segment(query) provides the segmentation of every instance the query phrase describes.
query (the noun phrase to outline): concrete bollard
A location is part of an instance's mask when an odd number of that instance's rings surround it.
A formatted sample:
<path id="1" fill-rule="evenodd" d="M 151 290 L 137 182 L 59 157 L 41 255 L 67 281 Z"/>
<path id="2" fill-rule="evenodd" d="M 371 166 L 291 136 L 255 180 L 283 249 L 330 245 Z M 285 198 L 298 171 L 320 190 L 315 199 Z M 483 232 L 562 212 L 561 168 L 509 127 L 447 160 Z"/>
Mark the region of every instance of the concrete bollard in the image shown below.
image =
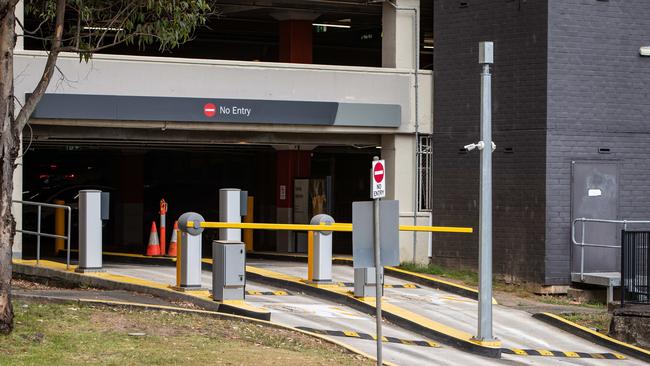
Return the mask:
<path id="1" fill-rule="evenodd" d="M 213 257 L 212 288 L 213 300 L 217 301 L 234 300 L 244 300 L 245 296 L 244 290 L 246 281 L 245 274 L 245 260 L 246 254 L 244 242 L 215 240 L 213 243 Z"/>
<path id="2" fill-rule="evenodd" d="M 79 264 L 76 272 L 84 273 L 85 272 L 94 272 L 103 271 L 102 266 L 102 231 L 101 208 L 101 191 L 97 190 L 83 190 L 79 192 Z"/>
<path id="3" fill-rule="evenodd" d="M 373 267 L 371 268 L 354 268 L 354 296 L 359 298 L 370 297 L 376 297 L 376 287 L 375 285 L 376 281 L 375 268 Z M 384 277 L 383 276 L 383 268 L 380 274 L 382 285 L 379 287 L 383 289 Z M 383 296 L 383 290 L 381 295 Z"/>
<path id="4" fill-rule="evenodd" d="M 205 221 L 201 215 L 193 212 L 183 214 L 178 220 L 181 235 L 177 244 L 180 248 L 177 259 L 177 280 L 176 289 L 181 291 L 196 290 L 202 290 L 202 285 L 201 277 L 202 271 L 201 257 L 202 255 L 202 233 L 204 229 L 200 227 L 200 223 Z M 190 227 L 187 226 L 187 221 L 192 221 L 194 226 Z"/>
<path id="5" fill-rule="evenodd" d="M 332 282 L 332 245 L 333 233 L 330 231 L 312 231 L 308 240 L 308 281 L 316 283 L 325 283 Z M 331 224 L 335 223 L 334 219 L 330 216 L 325 214 L 320 214 L 312 217 L 310 224 L 312 225 Z"/>

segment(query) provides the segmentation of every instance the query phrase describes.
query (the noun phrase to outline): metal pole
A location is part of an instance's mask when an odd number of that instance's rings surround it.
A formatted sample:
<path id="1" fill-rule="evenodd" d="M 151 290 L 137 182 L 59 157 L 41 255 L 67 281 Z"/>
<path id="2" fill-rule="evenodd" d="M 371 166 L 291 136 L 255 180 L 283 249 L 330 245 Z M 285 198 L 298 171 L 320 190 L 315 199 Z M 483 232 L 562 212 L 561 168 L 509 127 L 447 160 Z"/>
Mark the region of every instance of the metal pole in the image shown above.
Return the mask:
<path id="1" fill-rule="evenodd" d="M 492 164 L 491 107 L 491 77 L 489 64 L 492 63 L 492 56 L 479 61 L 483 64 L 483 71 L 481 75 L 481 138 L 483 145 L 481 152 L 481 175 L 479 239 L 479 310 L 478 339 L 482 341 L 494 341 L 492 325 Z M 492 42 L 485 42 L 482 46 L 491 56 Z"/>
<path id="2" fill-rule="evenodd" d="M 584 266 L 585 258 L 584 260 L 585 254 L 585 221 L 581 221 L 582 225 L 581 226 L 581 259 L 580 280 L 584 282 Z"/>
<path id="3" fill-rule="evenodd" d="M 40 263 L 40 255 L 41 227 L 41 205 L 37 206 L 37 263 L 36 261 L 37 267 Z"/>
<path id="4" fill-rule="evenodd" d="M 70 268 L 70 261 L 71 241 L 71 208 L 67 206 L 68 214 L 68 218 L 67 229 L 68 227 L 67 234 L 67 252 L 66 265 L 66 269 L 69 270 Z"/>
<path id="5" fill-rule="evenodd" d="M 382 365 L 382 325 L 381 321 L 382 317 L 381 310 L 381 301 L 383 286 L 381 282 L 380 273 L 381 272 L 380 267 L 380 244 L 379 215 L 379 207 L 380 199 L 375 199 L 373 204 L 375 249 L 375 284 L 376 288 L 375 292 L 376 300 L 376 322 L 377 344 L 377 365 Z"/>

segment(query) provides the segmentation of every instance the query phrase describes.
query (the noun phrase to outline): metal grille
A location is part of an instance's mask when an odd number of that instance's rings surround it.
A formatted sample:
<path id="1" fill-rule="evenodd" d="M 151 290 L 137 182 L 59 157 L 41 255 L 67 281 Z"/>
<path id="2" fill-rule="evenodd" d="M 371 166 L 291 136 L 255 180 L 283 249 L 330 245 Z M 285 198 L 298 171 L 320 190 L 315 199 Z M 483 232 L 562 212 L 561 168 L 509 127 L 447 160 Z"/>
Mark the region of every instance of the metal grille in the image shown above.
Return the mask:
<path id="1" fill-rule="evenodd" d="M 649 285 L 650 263 L 650 251 L 648 248 L 650 241 L 650 232 L 646 231 L 630 231 L 622 230 L 622 251 L 621 278 L 622 282 L 621 291 L 621 306 L 625 303 L 644 304 L 650 304 L 650 289 Z"/>
<path id="2" fill-rule="evenodd" d="M 433 153 L 432 148 L 432 135 L 422 135 L 418 145 L 418 173 L 420 178 L 418 211 L 430 212 L 432 209 L 433 200 L 432 173 Z"/>

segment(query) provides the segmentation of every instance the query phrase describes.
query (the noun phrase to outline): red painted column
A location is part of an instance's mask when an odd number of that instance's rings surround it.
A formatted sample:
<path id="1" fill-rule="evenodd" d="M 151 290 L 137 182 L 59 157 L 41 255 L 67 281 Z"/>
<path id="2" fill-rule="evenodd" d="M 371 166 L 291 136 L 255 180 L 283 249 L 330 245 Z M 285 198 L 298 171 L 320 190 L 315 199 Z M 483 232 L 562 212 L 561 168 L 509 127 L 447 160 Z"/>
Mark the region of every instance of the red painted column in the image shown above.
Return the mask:
<path id="1" fill-rule="evenodd" d="M 306 20 L 290 19 L 288 20 L 283 20 L 279 22 L 279 61 L 290 63 L 302 63 L 309 64 L 313 63 L 313 37 L 312 20 Z"/>

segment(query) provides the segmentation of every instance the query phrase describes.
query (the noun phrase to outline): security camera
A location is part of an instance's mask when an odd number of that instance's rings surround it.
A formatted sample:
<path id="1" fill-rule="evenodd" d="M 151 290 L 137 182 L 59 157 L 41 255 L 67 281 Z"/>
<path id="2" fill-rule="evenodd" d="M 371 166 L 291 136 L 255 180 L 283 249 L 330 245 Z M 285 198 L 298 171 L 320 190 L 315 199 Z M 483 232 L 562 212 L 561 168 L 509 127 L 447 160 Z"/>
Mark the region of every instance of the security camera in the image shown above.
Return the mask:
<path id="1" fill-rule="evenodd" d="M 644 47 L 640 47 L 640 55 L 646 57 L 650 57 L 650 46 L 646 46 Z"/>

